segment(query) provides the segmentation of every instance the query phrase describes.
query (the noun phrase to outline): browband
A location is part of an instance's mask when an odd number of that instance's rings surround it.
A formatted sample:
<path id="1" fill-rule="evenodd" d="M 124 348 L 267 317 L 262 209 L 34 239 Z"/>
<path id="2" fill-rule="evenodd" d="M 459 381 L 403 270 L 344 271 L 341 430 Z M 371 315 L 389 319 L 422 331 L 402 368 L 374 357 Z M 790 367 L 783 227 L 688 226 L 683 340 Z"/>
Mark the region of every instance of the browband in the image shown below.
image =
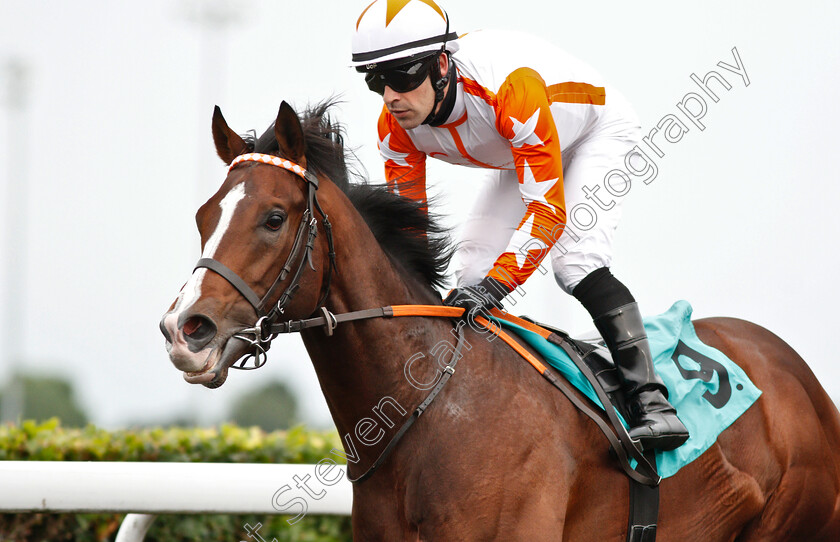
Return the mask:
<path id="1" fill-rule="evenodd" d="M 231 163 L 229 167 L 229 171 L 241 163 L 246 161 L 262 163 L 283 168 L 292 172 L 299 176 L 307 182 L 312 183 L 317 189 L 318 185 L 318 179 L 304 168 L 297 164 L 289 160 L 271 155 L 259 153 L 248 153 L 237 156 Z"/>

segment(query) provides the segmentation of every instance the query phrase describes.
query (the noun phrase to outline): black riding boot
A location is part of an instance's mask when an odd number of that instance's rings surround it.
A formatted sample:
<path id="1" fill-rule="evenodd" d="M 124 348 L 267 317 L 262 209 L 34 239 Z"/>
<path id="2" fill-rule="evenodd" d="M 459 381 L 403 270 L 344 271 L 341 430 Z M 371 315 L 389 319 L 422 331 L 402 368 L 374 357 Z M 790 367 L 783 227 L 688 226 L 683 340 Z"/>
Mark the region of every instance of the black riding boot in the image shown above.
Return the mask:
<path id="1" fill-rule="evenodd" d="M 655 373 L 647 336 L 643 326 L 641 314 L 636 303 L 632 302 L 604 313 L 594 318 L 594 323 L 612 354 L 622 379 L 631 417 L 629 435 L 634 440 L 639 440 L 643 449 L 673 450 L 683 444 L 688 439 L 688 431 L 676 414 L 676 409 L 667 401 L 667 391 L 660 377 Z"/>
<path id="2" fill-rule="evenodd" d="M 589 312 L 609 349 L 619 370 L 630 411 L 630 437 L 639 440 L 643 449 L 654 449 L 669 450 L 678 447 L 688 439 L 688 431 L 676 415 L 675 409 L 667 400 L 667 389 L 654 371 L 648 342 L 640 313 L 634 298 L 626 286 L 611 274 L 609 268 L 603 267 L 590 273 L 575 287 L 573 294 Z"/>

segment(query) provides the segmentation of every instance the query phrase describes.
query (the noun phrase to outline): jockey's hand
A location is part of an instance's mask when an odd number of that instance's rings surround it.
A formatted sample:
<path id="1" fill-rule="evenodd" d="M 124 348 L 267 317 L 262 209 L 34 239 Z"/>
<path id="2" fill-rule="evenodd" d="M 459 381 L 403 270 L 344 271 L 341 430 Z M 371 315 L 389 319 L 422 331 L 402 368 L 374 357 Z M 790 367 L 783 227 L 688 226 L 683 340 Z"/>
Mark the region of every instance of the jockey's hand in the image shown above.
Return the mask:
<path id="1" fill-rule="evenodd" d="M 502 308 L 501 301 L 511 290 L 504 284 L 491 277 L 487 276 L 477 284 L 471 286 L 455 288 L 449 294 L 442 302 L 446 305 L 456 307 L 461 307 L 465 309 L 463 317 L 470 315 L 475 316 L 475 314 L 487 311 L 494 307 L 498 308 Z"/>

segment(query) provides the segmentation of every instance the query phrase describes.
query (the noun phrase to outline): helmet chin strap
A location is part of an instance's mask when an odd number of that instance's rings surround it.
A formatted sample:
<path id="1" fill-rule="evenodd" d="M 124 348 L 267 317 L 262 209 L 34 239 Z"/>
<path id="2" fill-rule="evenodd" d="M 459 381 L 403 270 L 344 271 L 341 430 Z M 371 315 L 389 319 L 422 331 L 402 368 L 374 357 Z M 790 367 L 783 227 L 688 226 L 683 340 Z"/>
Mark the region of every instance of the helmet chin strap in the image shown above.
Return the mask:
<path id="1" fill-rule="evenodd" d="M 448 52 L 444 51 L 441 53 L 446 56 L 448 68 L 445 76 L 440 77 L 440 72 L 439 63 L 435 68 L 437 79 L 433 85 L 436 93 L 435 96 L 436 105 L 444 99 L 445 95 L 446 87 L 449 81 L 452 70 L 452 62 Z"/>
<path id="2" fill-rule="evenodd" d="M 454 62 L 447 51 L 443 50 L 441 54 L 446 55 L 448 66 L 447 74 L 441 77 L 439 64 L 435 65 L 432 72 L 434 79 L 432 84 L 435 91 L 435 100 L 431 111 L 422 124 L 427 124 L 433 126 L 438 126 L 444 123 L 446 119 L 449 115 L 454 105 L 454 92 L 450 87 L 455 86 L 449 83 L 455 82 L 455 78 L 451 76 L 455 68 Z M 436 112 L 440 103 L 442 103 L 440 110 Z"/>

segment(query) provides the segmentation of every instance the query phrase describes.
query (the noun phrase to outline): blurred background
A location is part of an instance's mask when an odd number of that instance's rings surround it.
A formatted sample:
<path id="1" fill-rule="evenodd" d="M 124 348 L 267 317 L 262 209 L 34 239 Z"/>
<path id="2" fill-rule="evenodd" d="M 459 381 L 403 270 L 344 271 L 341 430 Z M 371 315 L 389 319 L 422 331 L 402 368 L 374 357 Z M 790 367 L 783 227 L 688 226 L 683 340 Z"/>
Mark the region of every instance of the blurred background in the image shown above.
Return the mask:
<path id="1" fill-rule="evenodd" d="M 225 169 L 214 153 L 210 129 L 213 106 L 219 104 L 233 130 L 262 132 L 274 118 L 282 99 L 298 108 L 337 95 L 342 102 L 333 115 L 347 126 L 347 140 L 374 182 L 383 180 L 374 127 L 382 102 L 349 66 L 351 31 L 366 1 L 126 0 L 0 0 L 0 403 L 3 419 L 61 414 L 67 424 L 93 422 L 106 428 L 158 424 L 271 423 L 303 423 L 324 429 L 333 425 L 300 338 L 284 336 L 274 342 L 266 368 L 251 373 L 233 372 L 224 386 L 214 391 L 186 384 L 168 359 L 157 323 L 187 279 L 200 252 L 193 214 L 225 178 Z M 691 78 L 716 70 L 732 85 L 728 91 L 713 83 L 720 100 L 708 103 L 703 131 L 692 124 L 678 143 L 659 141 L 658 176 L 648 185 L 636 180 L 627 196 L 616 246 L 615 274 L 628 284 L 647 314 L 663 312 L 678 298 L 692 302 L 696 317 L 724 315 L 754 320 L 784 338 L 804 357 L 835 401 L 840 400 L 840 372 L 833 328 L 840 297 L 837 286 L 840 189 L 836 170 L 840 85 L 840 5 L 835 2 L 710 2 L 688 5 L 665 1 L 580 3 L 535 1 L 455 0 L 445 4 L 456 32 L 492 27 L 513 28 L 539 34 L 592 64 L 636 106 L 646 134 L 691 92 L 701 92 Z M 592 328 L 586 313 L 547 276 L 534 275 L 512 312 L 527 313 L 576 333 Z M 430 161 L 430 193 L 440 195 L 437 209 L 455 236 L 476 184 L 475 172 Z M 750 84 L 717 63 L 735 64 L 732 49 L 737 48 Z M 241 417 L 261 410 L 272 415 L 260 422 Z"/>

